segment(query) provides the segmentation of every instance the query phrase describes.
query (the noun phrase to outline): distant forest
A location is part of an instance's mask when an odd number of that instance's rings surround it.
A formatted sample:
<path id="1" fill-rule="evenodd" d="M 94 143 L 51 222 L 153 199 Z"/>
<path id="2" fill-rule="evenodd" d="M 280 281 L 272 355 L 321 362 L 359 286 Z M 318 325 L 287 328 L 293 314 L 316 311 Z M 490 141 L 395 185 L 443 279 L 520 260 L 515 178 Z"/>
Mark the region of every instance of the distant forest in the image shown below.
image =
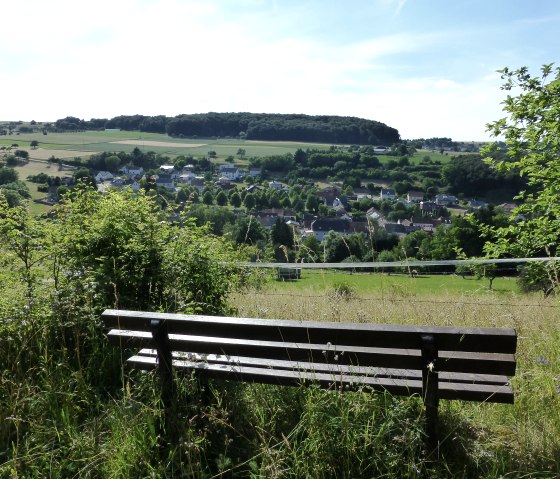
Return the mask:
<path id="1" fill-rule="evenodd" d="M 184 114 L 173 117 L 133 115 L 129 116 L 118 116 L 111 119 L 92 119 L 87 121 L 74 117 L 67 117 L 56 121 L 54 125 L 57 131 L 75 131 L 91 129 L 119 128 L 123 130 L 159 133 L 165 133 L 173 137 L 201 138 L 228 137 L 257 140 L 317 142 L 333 144 L 351 144 L 389 146 L 399 142 L 400 138 L 399 131 L 380 122 L 353 117 L 329 116 L 312 116 L 300 114 L 230 113 L 205 113 L 203 114 Z"/>

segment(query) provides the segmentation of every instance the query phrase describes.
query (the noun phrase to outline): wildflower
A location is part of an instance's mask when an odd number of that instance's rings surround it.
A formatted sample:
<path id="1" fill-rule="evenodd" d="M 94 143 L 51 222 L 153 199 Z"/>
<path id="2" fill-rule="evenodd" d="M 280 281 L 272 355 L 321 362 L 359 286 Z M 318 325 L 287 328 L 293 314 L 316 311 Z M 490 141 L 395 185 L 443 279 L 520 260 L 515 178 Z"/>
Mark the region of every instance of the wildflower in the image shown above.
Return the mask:
<path id="1" fill-rule="evenodd" d="M 560 385 L 555 386 L 557 387 L 558 395 L 560 395 Z"/>

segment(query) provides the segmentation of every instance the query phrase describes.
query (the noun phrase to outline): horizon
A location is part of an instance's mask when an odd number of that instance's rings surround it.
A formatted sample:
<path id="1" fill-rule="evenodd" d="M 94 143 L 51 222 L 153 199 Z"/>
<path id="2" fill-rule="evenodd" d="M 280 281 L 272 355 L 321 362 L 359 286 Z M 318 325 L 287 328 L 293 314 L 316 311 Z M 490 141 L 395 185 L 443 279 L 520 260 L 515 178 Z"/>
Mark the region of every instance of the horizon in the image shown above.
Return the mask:
<path id="1" fill-rule="evenodd" d="M 6 18 L 23 20 L 7 22 L 0 33 L 0 82 L 3 86 L 2 116 L 18 121 L 52 122 L 71 115 L 85 120 L 137 114 L 148 116 L 224 112 L 241 112 L 347 116 L 378 121 L 398 130 L 403 139 L 448 137 L 456 141 L 491 141 L 485 125 L 504 116 L 501 103 L 507 94 L 500 89 L 502 82 L 497 69 L 527 66 L 535 76 L 543 64 L 553 63 L 558 55 L 556 33 L 560 19 L 560 4 L 551 0 L 534 3 L 507 0 L 456 2 L 417 0 L 349 0 L 342 5 L 337 2 L 252 0 L 224 1 L 135 0 L 86 2 L 23 0 L 4 7 Z"/>

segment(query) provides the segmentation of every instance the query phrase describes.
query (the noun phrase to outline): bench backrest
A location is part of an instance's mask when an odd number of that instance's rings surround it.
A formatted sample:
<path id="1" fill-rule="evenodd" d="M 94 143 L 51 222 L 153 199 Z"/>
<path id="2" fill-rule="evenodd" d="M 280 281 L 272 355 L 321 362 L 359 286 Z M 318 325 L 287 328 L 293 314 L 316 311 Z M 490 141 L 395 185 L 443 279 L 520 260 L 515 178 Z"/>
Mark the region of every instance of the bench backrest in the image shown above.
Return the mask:
<path id="1" fill-rule="evenodd" d="M 425 362 L 422 357 L 423 338 L 432 337 L 437 353 L 437 371 L 502 375 L 511 376 L 515 374 L 515 354 L 517 341 L 515 330 L 500 328 L 463 328 L 344 323 L 204 316 L 116 310 L 107 310 L 102 314 L 106 326 L 111 329 L 109 336 L 114 342 L 141 347 L 154 347 L 151 331 L 152 320 L 160 321 L 165 324 L 172 350 L 206 354 L 218 353 L 231 356 L 239 356 L 319 363 L 332 363 L 390 368 L 423 369 Z"/>

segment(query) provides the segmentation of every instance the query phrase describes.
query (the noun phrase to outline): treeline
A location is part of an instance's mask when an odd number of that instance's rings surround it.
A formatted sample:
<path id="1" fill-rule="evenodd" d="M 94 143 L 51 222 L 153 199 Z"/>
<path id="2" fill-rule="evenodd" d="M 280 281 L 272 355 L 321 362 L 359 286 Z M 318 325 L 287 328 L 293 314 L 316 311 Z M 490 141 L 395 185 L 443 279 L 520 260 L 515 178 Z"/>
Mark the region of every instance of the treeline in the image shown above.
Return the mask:
<path id="1" fill-rule="evenodd" d="M 173 117 L 159 116 L 129 115 L 118 116 L 111 119 L 92 119 L 87 121 L 71 116 L 55 121 L 54 128 L 58 131 L 77 131 L 91 129 L 110 129 L 135 130 L 144 132 L 163 133 L 176 137 L 237 137 L 255 140 L 290 141 L 382 145 L 391 145 L 400 141 L 400 136 L 398 130 L 376 121 L 352 117 L 330 116 L 312 116 L 301 114 L 230 113 L 206 113 L 202 114 L 184 114 Z"/>

